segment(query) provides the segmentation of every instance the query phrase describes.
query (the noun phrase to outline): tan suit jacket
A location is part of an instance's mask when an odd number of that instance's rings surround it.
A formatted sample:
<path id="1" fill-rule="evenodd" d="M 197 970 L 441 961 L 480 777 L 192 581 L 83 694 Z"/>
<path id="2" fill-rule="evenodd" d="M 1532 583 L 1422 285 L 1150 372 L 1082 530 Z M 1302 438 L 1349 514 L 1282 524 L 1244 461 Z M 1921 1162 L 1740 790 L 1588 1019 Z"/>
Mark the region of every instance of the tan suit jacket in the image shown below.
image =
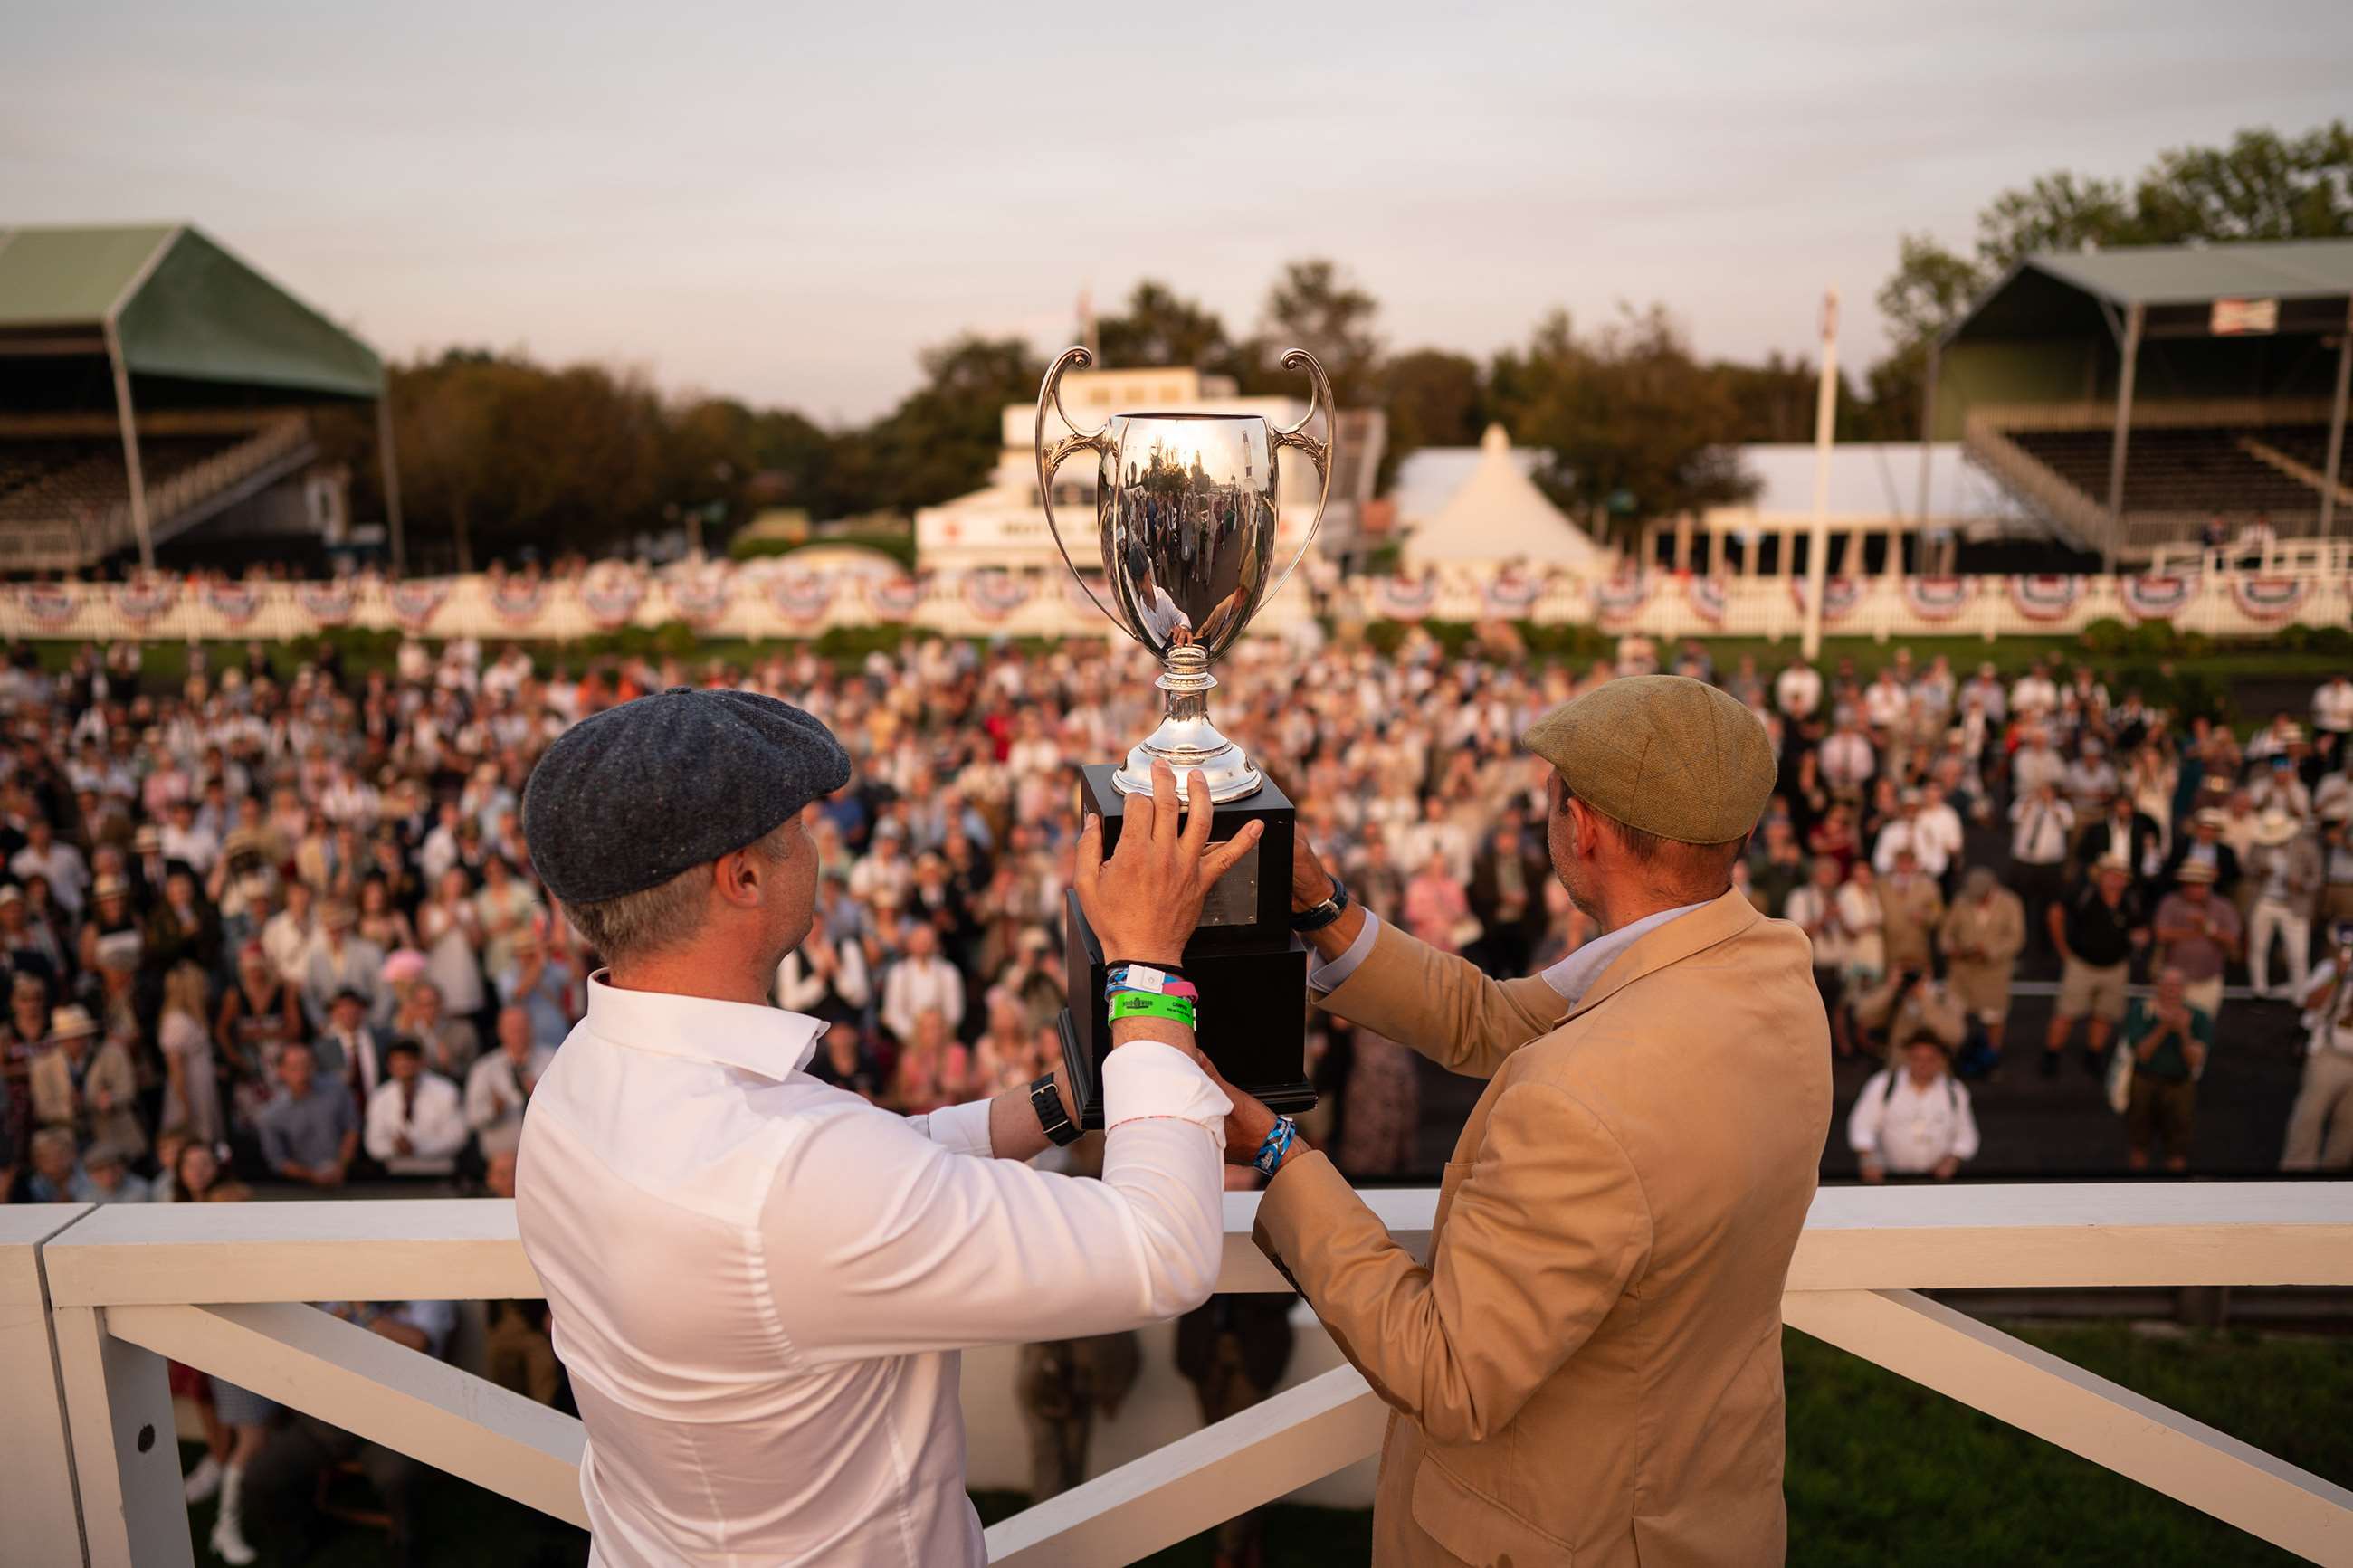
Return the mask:
<path id="1" fill-rule="evenodd" d="M 1705 1564 L 1778 1563 L 1785 1551 L 1780 1300 L 1828 1132 L 1831 1101 L 1828 1030 L 1802 931 L 1760 915 L 1736 891 L 1647 932 L 1607 965 L 1572 1011 L 1540 976 L 1499 983 L 1385 923 L 1369 957 L 1323 1005 L 1470 1075 L 1493 1075 L 1444 1172 L 1428 1268 L 1414 1264 L 1319 1152 L 1294 1158 L 1270 1185 L 1260 1209 L 1258 1242 L 1289 1271 L 1348 1358 L 1393 1409 L 1377 1496 L 1375 1563 L 1388 1565 Z"/>
<path id="2" fill-rule="evenodd" d="M 1909 886 L 1900 888 L 1893 876 L 1880 880 L 1878 887 L 1883 910 L 1883 935 L 1889 973 L 1906 969 L 1926 970 L 1930 968 L 1930 943 L 1945 913 L 1945 902 L 1935 880 L 1923 873 L 1915 873 Z"/>
<path id="3" fill-rule="evenodd" d="M 129 1159 L 144 1152 L 147 1143 L 135 1110 L 139 1084 L 131 1059 L 119 1042 L 104 1038 L 90 1047 L 93 1054 L 78 1095 L 63 1048 L 53 1045 L 33 1059 L 28 1087 L 37 1124 L 71 1129 L 85 1145 L 93 1142 L 111 1142 Z M 95 1108 L 102 1090 L 111 1108 L 103 1113 Z"/>

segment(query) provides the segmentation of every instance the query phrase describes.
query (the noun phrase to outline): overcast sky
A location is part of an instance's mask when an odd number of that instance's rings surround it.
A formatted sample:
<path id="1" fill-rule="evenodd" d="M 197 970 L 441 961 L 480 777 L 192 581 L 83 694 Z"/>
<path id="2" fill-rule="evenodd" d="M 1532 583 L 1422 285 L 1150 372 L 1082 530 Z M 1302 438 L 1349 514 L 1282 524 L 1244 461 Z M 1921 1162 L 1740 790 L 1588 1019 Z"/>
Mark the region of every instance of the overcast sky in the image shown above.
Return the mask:
<path id="1" fill-rule="evenodd" d="M 943 5 L 282 3 L 16 3 L 0 26 L 0 223 L 187 219 L 394 356 L 464 342 L 635 363 L 664 384 L 795 405 L 828 421 L 871 416 L 913 384 L 918 349 L 967 329 L 1067 342 L 1081 289 L 1114 304 L 1140 277 L 1162 277 L 1247 330 L 1283 259 L 1330 254 L 1380 299 L 1386 342 L 1487 353 L 1516 342 L 1553 305 L 1590 321 L 1622 300 L 1667 302 L 1705 354 L 1810 353 L 1820 289 L 1835 284 L 1850 302 L 1842 358 L 1867 363 L 1883 345 L 1871 300 L 1907 228 L 1964 242 L 1987 195 L 2053 166 L 2128 175 L 2158 150 L 2261 124 L 2298 132 L 2352 108 L 2353 3 L 1712 4 L 1480 5 Z"/>

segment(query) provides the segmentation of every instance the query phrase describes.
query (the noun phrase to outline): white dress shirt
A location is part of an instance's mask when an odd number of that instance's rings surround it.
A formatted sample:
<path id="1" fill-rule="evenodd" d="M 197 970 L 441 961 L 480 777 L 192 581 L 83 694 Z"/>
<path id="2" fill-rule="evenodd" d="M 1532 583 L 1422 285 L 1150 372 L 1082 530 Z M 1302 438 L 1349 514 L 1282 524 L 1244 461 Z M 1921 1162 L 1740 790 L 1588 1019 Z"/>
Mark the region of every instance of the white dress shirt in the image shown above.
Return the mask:
<path id="1" fill-rule="evenodd" d="M 452 1081 L 428 1070 L 417 1077 L 414 1108 L 408 1106 L 400 1082 L 388 1077 L 368 1098 L 363 1142 L 369 1155 L 396 1175 L 448 1173 L 470 1134 L 459 1089 Z M 405 1134 L 412 1146 L 407 1155 L 399 1152 L 398 1139 Z"/>
<path id="2" fill-rule="evenodd" d="M 554 1048 L 534 1043 L 524 1064 L 519 1066 L 501 1047 L 479 1058 L 469 1072 L 464 1099 L 467 1121 L 479 1135 L 484 1156 L 515 1150 L 520 1142 L 526 1105 L 532 1103 L 555 1058 Z"/>
<path id="3" fill-rule="evenodd" d="M 880 1013 L 882 1023 L 902 1041 L 913 1039 L 918 1019 L 924 1011 L 938 1011 L 952 1034 L 961 1023 L 965 1010 L 965 986 L 960 973 L 944 958 L 934 956 L 926 958 L 904 958 L 885 973 Z"/>
<path id="4" fill-rule="evenodd" d="M 1231 1105 L 1183 1052 L 1149 1041 L 1119 1047 L 1104 1065 L 1108 1131 L 1102 1180 L 1076 1180 L 989 1158 L 987 1101 L 903 1120 L 805 1074 L 824 1025 L 778 1009 L 616 987 L 591 979 L 588 1006 L 534 1097 L 521 1152 L 517 1202 L 522 1240 L 549 1299 L 556 1350 L 569 1369 L 588 1438 L 580 1470 L 597 1565 L 886 1564 L 913 1568 L 984 1563 L 981 1526 L 966 1497 L 957 1346 L 1093 1335 L 1176 1315 L 1202 1302 L 1213 1286 L 1221 1249 L 1222 1120 Z"/>
<path id="5" fill-rule="evenodd" d="M 1850 1147 L 1867 1159 L 1875 1159 L 1891 1173 L 1926 1173 L 1948 1157 L 1964 1162 L 1977 1155 L 1979 1140 L 1968 1092 L 1947 1073 L 1941 1073 L 1924 1089 L 1914 1082 L 1909 1072 L 1893 1067 L 1874 1076 L 1866 1085 L 1851 1113 L 1848 1131 Z"/>

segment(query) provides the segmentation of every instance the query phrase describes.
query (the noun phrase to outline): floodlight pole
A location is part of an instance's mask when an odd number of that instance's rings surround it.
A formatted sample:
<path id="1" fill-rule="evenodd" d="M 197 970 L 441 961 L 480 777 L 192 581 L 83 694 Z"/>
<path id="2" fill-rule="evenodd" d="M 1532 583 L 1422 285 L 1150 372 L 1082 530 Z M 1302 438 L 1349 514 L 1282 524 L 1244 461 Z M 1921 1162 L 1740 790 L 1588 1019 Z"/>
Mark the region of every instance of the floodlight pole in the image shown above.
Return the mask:
<path id="1" fill-rule="evenodd" d="M 2347 319 L 2340 339 L 2329 436 L 2317 532 L 2324 541 L 2331 536 L 2336 501 L 2339 484 L 2348 408 L 2348 380 L 2353 378 L 2353 299 L 2348 299 Z"/>
<path id="2" fill-rule="evenodd" d="M 1801 651 L 1810 662 L 1820 657 L 1826 588 L 1829 532 L 1827 516 L 1836 401 L 1837 375 L 1836 354 L 1838 297 L 1834 289 L 1826 291 L 1821 316 L 1821 358 L 1816 427 L 1817 465 L 1807 568 L 1808 593 L 1804 610 Z"/>
<path id="3" fill-rule="evenodd" d="M 143 479 L 143 470 L 135 426 L 135 417 L 126 364 L 114 322 L 110 318 L 103 328 L 113 384 L 120 429 L 125 458 L 130 511 L 138 544 L 142 571 L 152 572 L 155 564 Z"/>
<path id="4" fill-rule="evenodd" d="M 2135 392 L 2137 356 L 2145 319 L 2145 306 L 2137 300 L 2129 306 L 2121 345 L 2121 361 L 2112 447 L 2108 494 L 2109 529 L 2105 553 L 2105 572 L 2114 575 L 2123 532 L 2123 500 L 2130 420 Z"/>
<path id="5" fill-rule="evenodd" d="M 377 420 L 379 438 L 379 463 L 386 511 L 394 577 L 406 575 L 405 531 L 391 406 L 391 387 L 388 374 L 385 385 L 378 399 Z"/>

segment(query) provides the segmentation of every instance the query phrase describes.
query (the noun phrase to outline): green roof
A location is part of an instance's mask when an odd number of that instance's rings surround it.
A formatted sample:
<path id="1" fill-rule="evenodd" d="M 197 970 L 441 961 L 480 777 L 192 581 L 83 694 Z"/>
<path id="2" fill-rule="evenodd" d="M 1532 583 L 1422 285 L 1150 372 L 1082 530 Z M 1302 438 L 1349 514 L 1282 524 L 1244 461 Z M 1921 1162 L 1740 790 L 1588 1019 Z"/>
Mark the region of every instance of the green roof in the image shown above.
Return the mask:
<path id="1" fill-rule="evenodd" d="M 2202 246 L 2127 247 L 2105 251 L 2036 254 L 2021 263 L 2118 304 L 2204 304 L 2221 298 L 2337 299 L 2353 295 L 2353 238 L 2284 241 L 2247 241 Z"/>
<path id="2" fill-rule="evenodd" d="M 385 382 L 382 362 L 373 350 L 190 226 L 0 228 L 0 333 L 114 329 L 128 369 L 134 374 L 280 388 L 296 392 L 370 398 L 380 396 Z"/>

